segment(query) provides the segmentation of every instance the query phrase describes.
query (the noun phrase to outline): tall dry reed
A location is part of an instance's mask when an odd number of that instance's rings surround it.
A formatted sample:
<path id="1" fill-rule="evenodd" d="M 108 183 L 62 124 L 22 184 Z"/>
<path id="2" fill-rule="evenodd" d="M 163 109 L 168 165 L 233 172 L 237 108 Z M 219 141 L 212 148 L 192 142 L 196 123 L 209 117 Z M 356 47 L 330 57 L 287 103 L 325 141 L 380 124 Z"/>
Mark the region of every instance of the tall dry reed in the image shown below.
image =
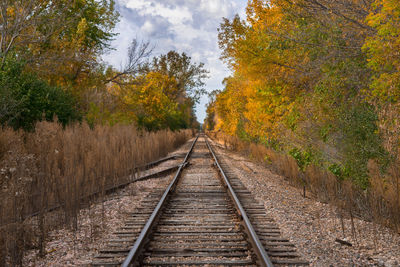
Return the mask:
<path id="1" fill-rule="evenodd" d="M 56 220 L 60 224 L 65 224 L 77 229 L 77 215 L 81 205 L 90 200 L 89 196 L 96 194 L 101 197 L 107 189 L 128 181 L 134 178 L 139 167 L 166 155 L 187 141 L 193 134 L 192 129 L 178 132 L 162 131 L 152 133 L 139 131 L 133 126 L 120 125 L 110 126 L 96 126 L 93 130 L 86 124 L 78 124 L 64 128 L 57 123 L 43 122 L 37 124 L 34 133 L 16 132 L 9 129 L 0 129 L 0 262 L 0 267 L 7 264 L 20 265 L 25 248 L 37 248 L 40 254 L 45 254 L 45 242 L 49 224 L 46 213 L 53 208 L 61 206 L 63 217 Z M 27 219 L 32 214 L 36 214 L 35 220 Z"/>

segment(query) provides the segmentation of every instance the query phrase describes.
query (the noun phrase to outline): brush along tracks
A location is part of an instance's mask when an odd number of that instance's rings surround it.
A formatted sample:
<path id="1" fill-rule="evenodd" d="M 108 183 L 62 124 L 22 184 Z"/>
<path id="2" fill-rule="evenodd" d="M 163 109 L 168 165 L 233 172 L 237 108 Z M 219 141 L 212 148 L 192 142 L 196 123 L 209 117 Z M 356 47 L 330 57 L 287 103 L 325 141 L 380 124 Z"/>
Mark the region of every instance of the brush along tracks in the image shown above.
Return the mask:
<path id="1" fill-rule="evenodd" d="M 228 165 L 219 162 L 205 136 L 200 136 L 198 141 L 196 139 L 166 191 L 157 191 L 152 193 L 142 204 L 140 209 L 127 220 L 125 226 L 115 233 L 115 238 L 108 241 L 108 247 L 101 250 L 92 263 L 93 266 L 165 266 L 205 265 L 210 266 L 243 266 L 308 265 L 305 261 L 301 260 L 293 244 L 286 239 L 281 237 L 279 229 L 273 220 L 267 217 L 263 205 L 257 202 L 239 180 L 229 170 Z"/>

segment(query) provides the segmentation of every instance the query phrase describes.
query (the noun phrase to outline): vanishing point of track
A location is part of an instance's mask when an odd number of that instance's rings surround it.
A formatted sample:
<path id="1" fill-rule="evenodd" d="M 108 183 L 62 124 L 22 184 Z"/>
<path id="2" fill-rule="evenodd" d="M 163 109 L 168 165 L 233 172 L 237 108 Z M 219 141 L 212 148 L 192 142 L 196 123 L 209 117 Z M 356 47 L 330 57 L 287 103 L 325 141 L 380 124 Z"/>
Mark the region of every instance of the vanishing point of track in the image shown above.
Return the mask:
<path id="1" fill-rule="evenodd" d="M 92 264 L 94 266 L 187 266 L 193 265 L 202 266 L 267 266 L 308 265 L 296 252 L 294 245 L 281 236 L 279 229 L 274 220 L 266 215 L 264 206 L 253 198 L 251 194 L 229 168 L 223 159 L 219 159 L 204 135 L 196 137 L 173 179 L 164 192 L 153 191 L 142 204 L 140 209 L 125 222 L 125 226 L 115 233 L 116 239 L 109 240 L 107 248 L 100 250 Z"/>

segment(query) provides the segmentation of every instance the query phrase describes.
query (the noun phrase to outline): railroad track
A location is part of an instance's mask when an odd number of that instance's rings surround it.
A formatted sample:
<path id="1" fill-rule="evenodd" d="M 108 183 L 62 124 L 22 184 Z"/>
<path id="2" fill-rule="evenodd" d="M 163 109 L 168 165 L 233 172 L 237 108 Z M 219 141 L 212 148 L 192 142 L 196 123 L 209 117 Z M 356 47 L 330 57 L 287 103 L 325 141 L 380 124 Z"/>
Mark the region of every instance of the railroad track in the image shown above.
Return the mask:
<path id="1" fill-rule="evenodd" d="M 125 222 L 125 226 L 114 233 L 115 238 L 109 240 L 106 248 L 101 249 L 92 262 L 92 266 L 187 266 L 191 265 L 224 266 L 268 266 L 309 265 L 296 252 L 295 246 L 286 239 L 282 238 L 278 227 L 272 218 L 267 217 L 263 204 L 257 202 L 225 163 L 223 159 L 218 159 L 205 135 L 201 135 L 193 141 L 190 149 L 171 182 L 166 190 L 157 190 L 151 193 L 138 210 Z"/>

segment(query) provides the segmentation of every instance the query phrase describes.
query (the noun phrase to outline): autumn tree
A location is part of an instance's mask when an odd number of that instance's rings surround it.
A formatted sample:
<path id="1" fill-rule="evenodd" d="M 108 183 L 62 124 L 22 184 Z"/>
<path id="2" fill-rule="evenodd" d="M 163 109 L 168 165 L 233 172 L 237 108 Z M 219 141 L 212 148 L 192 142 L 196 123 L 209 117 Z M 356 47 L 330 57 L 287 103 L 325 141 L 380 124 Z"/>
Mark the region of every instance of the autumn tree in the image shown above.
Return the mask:
<path id="1" fill-rule="evenodd" d="M 400 4 L 398 1 L 386 0 L 378 0 L 373 2 L 373 9 L 367 18 L 368 25 L 377 31 L 367 38 L 363 48 L 368 56 L 368 65 L 374 73 L 371 84 L 365 92 L 370 102 L 374 104 L 379 111 L 380 121 L 380 127 L 385 139 L 385 147 L 395 157 L 400 161 L 400 124 L 398 120 L 400 113 L 400 38 Z"/>
<path id="2" fill-rule="evenodd" d="M 0 19 L 1 23 L 0 34 L 0 69 L 4 75 L 11 75 L 9 80 L 5 76 L 3 81 L 9 81 L 2 90 L 1 95 L 8 99 L 19 99 L 18 103 L 8 105 L 4 104 L 2 108 L 8 114 L 15 116 L 24 112 L 18 109 L 29 96 L 41 91 L 43 95 L 54 95 L 54 92 L 61 90 L 75 103 L 73 108 L 78 109 L 80 114 L 86 112 L 95 92 L 104 90 L 105 64 L 101 62 L 100 57 L 103 53 L 110 49 L 110 42 L 115 35 L 112 31 L 120 15 L 116 12 L 113 0 L 81 0 L 69 1 L 57 0 L 53 1 L 31 0 L 5 0 L 0 2 Z M 39 82 L 19 83 L 11 83 L 14 73 L 8 71 L 9 65 L 22 66 L 20 77 L 31 77 Z M 51 97 L 47 100 L 54 107 L 62 107 L 64 103 L 61 98 Z M 42 117 L 43 108 L 33 105 L 29 107 L 31 113 L 38 113 L 37 119 Z M 8 87 L 8 91 L 3 89 Z"/>
<path id="3" fill-rule="evenodd" d="M 253 0 L 248 2 L 245 19 L 236 16 L 232 20 L 224 19 L 219 29 L 219 45 L 222 51 L 222 58 L 234 72 L 225 85 L 225 90 L 216 97 L 215 106 L 216 117 L 221 120 L 215 126 L 229 134 L 238 136 L 244 139 L 263 143 L 284 151 L 303 150 L 315 155 L 318 163 L 328 167 L 332 164 L 342 167 L 343 173 L 363 187 L 368 186 L 367 162 L 372 159 L 383 162 L 386 156 L 382 148 L 381 132 L 377 130 L 379 107 L 371 100 L 378 87 L 391 88 L 383 79 L 388 78 L 387 62 L 383 55 L 396 60 L 385 47 L 396 47 L 394 43 L 387 42 L 387 38 L 396 39 L 396 22 L 388 17 L 396 17 L 396 9 L 393 1 L 373 1 L 343 0 L 339 1 L 317 0 L 290 1 L 286 0 Z M 397 76 L 391 72 L 390 82 L 395 82 Z M 354 121 L 363 125 L 355 128 Z M 387 94 L 384 90 L 378 90 L 382 93 Z M 357 159 L 354 154 L 360 155 Z M 378 68 L 380 73 L 377 77 Z"/>
<path id="4" fill-rule="evenodd" d="M 130 84 L 124 87 L 123 91 L 117 91 L 122 104 L 121 115 L 126 116 L 131 113 L 132 118 L 139 127 L 148 130 L 156 130 L 168 128 L 175 130 L 181 128 L 185 128 L 183 117 L 178 108 L 178 103 L 169 95 L 176 93 L 177 89 L 177 84 L 176 80 L 160 73 L 154 72 L 150 72 L 137 78 L 135 83 Z"/>
<path id="5" fill-rule="evenodd" d="M 31 0 L 5 0 L 0 3 L 1 24 L 0 57 L 0 69 L 5 70 L 10 62 L 23 67 L 23 77 L 36 77 L 38 83 L 28 83 L 31 88 L 24 88 L 26 84 L 18 83 L 6 87 L 16 92 L 1 91 L 1 95 L 8 99 L 13 95 L 46 90 L 51 94 L 51 88 L 57 88 L 64 91 L 78 109 L 92 125 L 96 123 L 135 123 L 139 126 L 148 130 L 188 128 L 197 124 L 193 108 L 203 92 L 204 80 L 208 76 L 203 63 L 195 63 L 184 53 L 180 54 L 175 51 L 150 59 L 152 48 L 149 42 L 143 42 L 133 39 L 129 47 L 125 63 L 121 70 L 106 65 L 99 57 L 111 48 L 109 43 L 115 35 L 112 31 L 118 20 L 119 15 L 115 8 L 114 0 L 77 0 L 71 1 L 57 0 L 53 1 Z M 17 107 L 21 107 L 21 103 L 4 101 L 0 103 L 1 109 L 8 113 L 19 112 Z M 43 109 L 38 107 L 33 112 L 42 113 Z M 56 102 L 62 99 L 57 97 L 50 100 Z M 26 99 L 21 96 L 13 99 Z M 6 70 L 5 75 L 12 75 Z M 6 76 L 2 81 L 8 81 Z M 52 103 L 52 108 L 58 104 Z"/>
<path id="6" fill-rule="evenodd" d="M 91 105 L 88 116 L 93 124 L 96 121 L 103 123 L 107 121 L 113 123 L 119 122 L 130 123 L 134 122 L 141 128 L 149 130 L 155 130 L 169 128 L 173 130 L 199 126 L 194 113 L 194 109 L 197 99 L 203 91 L 204 82 L 207 72 L 204 68 L 204 64 L 192 62 L 190 57 L 183 53 L 182 54 L 172 51 L 165 55 L 161 55 L 150 60 L 152 48 L 149 42 L 141 42 L 133 40 L 128 50 L 126 64 L 120 71 L 109 67 L 105 75 L 106 89 L 100 99 Z"/>
<path id="7" fill-rule="evenodd" d="M 1 25 L 0 55 L 3 66 L 7 57 L 12 53 L 17 54 L 20 59 L 26 60 L 28 70 L 36 73 L 54 85 L 59 85 L 69 89 L 78 96 L 88 87 L 96 74 L 94 70 L 98 69 L 98 57 L 110 47 L 110 42 L 115 35 L 112 31 L 118 19 L 113 0 L 105 0 L 101 1 L 91 0 L 62 1 L 20 0 L 12 1 L 4 0 L 1 4 Z"/>
<path id="8" fill-rule="evenodd" d="M 158 57 L 154 57 L 150 67 L 151 71 L 160 73 L 176 80 L 177 84 L 177 90 L 174 92 L 168 95 L 169 97 L 178 103 L 178 108 L 183 115 L 184 119 L 186 125 L 191 126 L 197 124 L 197 121 L 194 112 L 195 105 L 199 100 L 201 95 L 205 93 L 204 87 L 206 78 L 208 78 L 208 72 L 204 67 L 204 63 L 198 63 L 192 62 L 192 59 L 184 53 L 179 54 L 177 51 L 171 51 L 166 54 Z"/>
<path id="9" fill-rule="evenodd" d="M 203 129 L 209 131 L 213 131 L 215 128 L 217 119 L 216 116 L 216 112 L 215 108 L 216 100 L 217 95 L 222 92 L 219 90 L 213 90 L 212 92 L 208 93 L 209 102 L 208 103 L 206 106 L 206 117 L 204 122 Z"/>
<path id="10" fill-rule="evenodd" d="M 190 57 L 184 53 L 180 54 L 175 51 L 169 51 L 166 55 L 162 55 L 154 58 L 151 67 L 153 71 L 161 73 L 166 75 L 169 77 L 174 77 L 178 84 L 179 89 L 173 97 L 177 99 L 180 98 L 190 97 L 192 99 L 196 102 L 198 102 L 200 96 L 205 93 L 203 86 L 205 85 L 204 81 L 207 77 L 208 71 L 204 69 L 204 63 L 193 63 Z"/>

